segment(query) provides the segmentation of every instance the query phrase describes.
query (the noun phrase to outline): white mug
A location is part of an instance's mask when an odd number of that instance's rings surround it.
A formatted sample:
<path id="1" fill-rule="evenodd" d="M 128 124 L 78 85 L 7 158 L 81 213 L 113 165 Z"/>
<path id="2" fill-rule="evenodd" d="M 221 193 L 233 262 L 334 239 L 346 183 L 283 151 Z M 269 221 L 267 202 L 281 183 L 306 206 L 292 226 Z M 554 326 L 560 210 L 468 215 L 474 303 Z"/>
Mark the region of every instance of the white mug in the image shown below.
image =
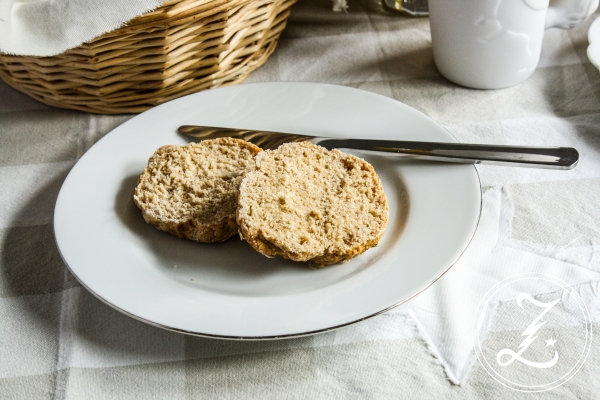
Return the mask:
<path id="1" fill-rule="evenodd" d="M 429 0 L 429 10 L 434 59 L 439 72 L 449 80 L 463 86 L 479 89 L 497 89 L 515 85 L 529 78 L 536 70 L 539 60 L 544 32 L 548 28 L 558 28 L 569 29 L 584 21 L 598 6 L 598 0 Z"/>

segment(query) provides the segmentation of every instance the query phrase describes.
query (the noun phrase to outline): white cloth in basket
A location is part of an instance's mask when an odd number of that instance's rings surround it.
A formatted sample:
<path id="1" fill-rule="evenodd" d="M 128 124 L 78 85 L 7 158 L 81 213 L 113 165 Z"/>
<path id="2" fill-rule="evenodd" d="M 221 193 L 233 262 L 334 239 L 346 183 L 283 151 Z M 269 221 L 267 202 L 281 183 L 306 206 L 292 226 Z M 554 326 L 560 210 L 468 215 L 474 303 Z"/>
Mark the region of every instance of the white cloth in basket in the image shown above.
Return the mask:
<path id="1" fill-rule="evenodd" d="M 46 56 L 53 56 L 80 45 L 97 37 L 120 27 L 130 20 L 160 6 L 166 0 L 105 0 L 101 1 L 89 0 L 0 0 L 0 51 L 13 55 Z"/>

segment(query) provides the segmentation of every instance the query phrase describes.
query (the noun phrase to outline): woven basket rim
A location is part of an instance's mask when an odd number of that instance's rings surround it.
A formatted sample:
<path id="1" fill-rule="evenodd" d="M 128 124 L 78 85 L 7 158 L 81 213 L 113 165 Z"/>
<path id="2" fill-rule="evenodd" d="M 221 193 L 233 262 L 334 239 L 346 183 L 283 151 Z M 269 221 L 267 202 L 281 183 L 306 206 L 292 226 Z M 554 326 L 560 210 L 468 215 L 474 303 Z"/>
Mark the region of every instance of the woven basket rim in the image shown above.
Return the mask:
<path id="1" fill-rule="evenodd" d="M 130 20 L 126 26 L 104 34 L 93 40 L 56 56 L 13 56 L 0 53 L 0 77 L 9 85 L 41 102 L 52 106 L 97 113 L 137 113 L 175 98 L 198 91 L 241 82 L 253 71 L 265 63 L 277 44 L 280 35 L 286 25 L 291 7 L 297 0 L 168 0 L 156 9 Z"/>

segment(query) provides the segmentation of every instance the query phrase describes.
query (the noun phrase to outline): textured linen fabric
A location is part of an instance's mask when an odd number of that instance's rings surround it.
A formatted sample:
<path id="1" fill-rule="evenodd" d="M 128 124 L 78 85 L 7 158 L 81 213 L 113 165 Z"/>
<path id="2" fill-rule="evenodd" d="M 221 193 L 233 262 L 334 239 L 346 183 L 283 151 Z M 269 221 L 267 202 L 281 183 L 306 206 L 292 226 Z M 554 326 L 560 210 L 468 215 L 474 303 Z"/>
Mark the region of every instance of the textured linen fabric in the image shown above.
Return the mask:
<path id="1" fill-rule="evenodd" d="M 425 292 L 387 313 L 335 331 L 303 338 L 261 342 L 226 341 L 188 336 L 152 327 L 111 309 L 84 289 L 66 269 L 54 241 L 52 219 L 57 194 L 69 170 L 96 141 L 132 116 L 101 116 L 46 107 L 0 82 L 0 399 L 186 399 L 190 398 L 235 399 L 439 398 L 460 399 L 499 398 L 600 399 L 600 255 L 600 72 L 586 58 L 587 30 L 594 17 L 572 31 L 547 30 L 540 65 L 533 77 L 516 87 L 491 91 L 470 90 L 454 85 L 439 75 L 433 62 L 428 18 L 414 18 L 382 11 L 373 1 L 349 1 L 347 13 L 334 13 L 328 0 L 300 0 L 294 7 L 275 54 L 245 82 L 276 81 L 310 81 L 345 85 L 389 96 L 418 109 L 446 127 L 459 141 L 500 144 L 573 146 L 580 150 L 580 164 L 570 172 L 508 167 L 477 166 L 483 189 L 482 217 L 473 241 L 459 262 Z M 496 283 L 522 272 L 542 272 L 561 279 L 575 289 L 588 308 L 593 327 L 591 350 L 579 372 L 565 384 L 541 394 L 522 393 L 505 387 L 490 376 L 474 355 L 472 329 L 479 302 Z M 487 322 L 477 329 L 487 348 L 521 343 L 521 333 L 531 321 L 514 314 L 516 292 L 486 307 Z M 573 344 L 557 348 L 566 359 L 575 354 L 573 349 L 586 332 L 582 325 L 568 323 L 541 328 L 538 341 L 551 337 Z M 540 299 L 556 294 L 542 285 L 523 288 Z M 535 370 L 529 378 L 533 383 L 537 377 Z M 570 313 L 566 298 L 564 313 Z"/>
<path id="2" fill-rule="evenodd" d="M 0 51 L 8 54 L 38 56 L 53 56 L 78 46 L 103 34 L 123 26 L 128 21 L 160 6 L 166 0 L 105 0 L 101 1 L 87 0 L 0 0 Z"/>

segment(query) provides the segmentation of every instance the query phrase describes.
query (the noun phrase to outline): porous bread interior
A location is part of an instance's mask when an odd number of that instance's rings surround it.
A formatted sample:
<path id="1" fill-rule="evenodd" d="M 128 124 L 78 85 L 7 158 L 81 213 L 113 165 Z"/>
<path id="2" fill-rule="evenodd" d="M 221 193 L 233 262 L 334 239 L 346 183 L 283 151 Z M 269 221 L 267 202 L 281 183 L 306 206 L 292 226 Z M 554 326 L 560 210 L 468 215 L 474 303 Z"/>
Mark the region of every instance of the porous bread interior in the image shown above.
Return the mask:
<path id="1" fill-rule="evenodd" d="M 348 260 L 376 245 L 383 234 L 388 218 L 388 205 L 380 180 L 372 166 L 364 160 L 335 150 L 331 151 L 308 142 L 285 144 L 276 150 L 263 152 L 256 157 L 257 168 L 246 176 L 241 185 L 237 218 L 241 235 L 258 251 L 268 256 L 280 255 L 286 258 L 298 261 L 311 261 L 317 264 L 326 265 Z"/>
<path id="2" fill-rule="evenodd" d="M 228 138 L 220 138 L 182 146 L 169 145 L 159 148 L 149 160 L 148 165 L 140 177 L 134 196 L 135 203 L 142 211 L 145 220 L 160 229 L 182 237 L 201 242 L 215 242 L 225 240 L 237 233 L 238 228 L 235 218 L 240 184 L 246 173 L 255 167 L 254 156 L 262 150 L 253 144 L 238 139 Z"/>

